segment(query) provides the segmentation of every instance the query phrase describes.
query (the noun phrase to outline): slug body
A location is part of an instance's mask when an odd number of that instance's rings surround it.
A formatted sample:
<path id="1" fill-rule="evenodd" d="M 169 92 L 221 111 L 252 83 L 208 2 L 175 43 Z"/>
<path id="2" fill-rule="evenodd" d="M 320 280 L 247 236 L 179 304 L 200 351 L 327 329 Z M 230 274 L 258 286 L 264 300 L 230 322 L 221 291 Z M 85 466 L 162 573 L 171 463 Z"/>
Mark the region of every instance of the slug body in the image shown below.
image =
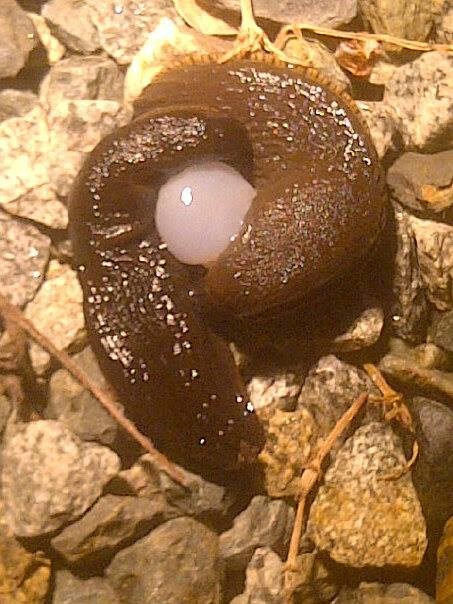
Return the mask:
<path id="1" fill-rule="evenodd" d="M 104 139 L 91 154 L 74 185 L 70 209 L 71 232 L 84 293 L 86 320 L 92 344 L 104 371 L 134 420 L 152 437 L 159 448 L 181 464 L 202 471 L 211 468 L 238 469 L 242 464 L 255 461 L 264 437 L 226 343 L 212 330 L 206 317 L 218 311 L 222 316 L 248 321 L 299 303 L 363 261 L 382 229 L 385 196 L 381 171 L 370 137 L 350 98 L 330 87 L 314 74 L 260 59 L 218 64 L 211 62 L 177 66 L 159 76 L 140 96 L 133 122 Z M 200 198 L 212 198 L 207 221 L 204 209 L 180 216 L 192 203 L 192 193 L 198 185 L 198 172 L 220 175 L 215 193 L 200 193 Z M 213 249 L 193 254 L 190 237 L 192 228 L 204 245 L 210 226 L 221 229 L 230 208 L 236 213 L 229 230 L 216 237 Z M 181 192 L 172 206 L 173 189 Z"/>

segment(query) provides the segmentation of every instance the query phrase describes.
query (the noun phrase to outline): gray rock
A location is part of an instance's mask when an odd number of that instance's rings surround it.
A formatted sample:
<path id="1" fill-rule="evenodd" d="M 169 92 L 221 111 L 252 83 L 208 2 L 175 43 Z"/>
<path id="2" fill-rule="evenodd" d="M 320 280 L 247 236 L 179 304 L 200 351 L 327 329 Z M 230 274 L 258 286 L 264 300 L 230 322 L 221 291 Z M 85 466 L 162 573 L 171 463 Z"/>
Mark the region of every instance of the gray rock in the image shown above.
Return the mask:
<path id="1" fill-rule="evenodd" d="M 439 213 L 450 207 L 453 203 L 453 150 L 430 155 L 410 152 L 400 156 L 387 172 L 387 183 L 392 192 L 393 197 L 399 202 L 412 210 Z"/>
<path id="2" fill-rule="evenodd" d="M 100 48 L 99 36 L 96 28 L 91 19 L 91 10 L 87 3 L 80 0 L 51 0 L 42 6 L 42 15 L 47 21 L 54 35 L 66 46 L 76 52 L 87 54 L 94 52 Z"/>
<path id="3" fill-rule="evenodd" d="M 290 0 L 285 0 L 277 3 L 270 0 L 255 0 L 253 6 L 255 16 L 275 21 L 283 24 L 304 22 L 327 27 L 338 27 L 351 21 L 357 16 L 357 0 L 321 0 L 317 2 L 313 2 L 310 0 L 299 0 L 297 3 Z M 221 8 L 229 10 L 239 11 L 239 0 L 216 0 L 214 4 L 217 8 Z"/>
<path id="4" fill-rule="evenodd" d="M 434 599 L 411 585 L 403 583 L 386 584 L 372 583 L 361 583 L 358 588 L 353 588 L 343 587 L 338 597 L 334 600 L 333 604 L 434 604 Z"/>
<path id="5" fill-rule="evenodd" d="M 49 385 L 49 401 L 43 414 L 46 419 L 56 419 L 61 421 L 73 432 L 83 440 L 90 441 L 96 441 L 106 445 L 112 445 L 118 432 L 118 424 L 89 392 L 64 369 L 60 369 L 52 375 Z M 73 359 L 88 376 L 101 388 L 107 387 L 107 383 L 99 367 L 92 349 L 87 346 L 81 353 L 74 355 Z"/>
<path id="6" fill-rule="evenodd" d="M 0 122 L 9 118 L 23 116 L 38 105 L 38 99 L 37 95 L 30 91 L 25 91 L 13 89 L 10 88 L 0 91 Z"/>
<path id="7" fill-rule="evenodd" d="M 0 7 L 0 78 L 13 77 L 24 67 L 30 52 L 35 47 L 35 33 L 33 25 L 31 21 L 15 0 L 2 0 Z"/>
<path id="8" fill-rule="evenodd" d="M 5 518 L 17 536 L 28 537 L 38 536 L 57 530 L 67 523 L 73 521 L 86 511 L 100 495 L 104 486 L 119 471 L 120 461 L 116 454 L 103 446 L 83 442 L 69 431 L 63 424 L 50 420 L 41 420 L 16 427 L 14 431 L 7 435 L 2 456 L 2 484 L 5 503 Z"/>
<path id="9" fill-rule="evenodd" d="M 232 600 L 230 604 L 286 604 L 287 600 L 284 590 L 284 564 L 278 555 L 268 547 L 263 547 L 255 550 L 251 560 L 246 570 L 246 580 L 245 589 L 243 593 Z"/>
<path id="10" fill-rule="evenodd" d="M 0 211 L 0 283 L 2 294 L 8 297 L 13 304 L 21 307 L 32 299 L 43 281 L 46 267 L 49 259 L 50 239 L 44 235 L 34 226 L 20 222 Z"/>
<path id="11" fill-rule="evenodd" d="M 82 0 L 90 8 L 90 19 L 97 30 L 101 47 L 121 65 L 128 64 L 145 42 L 149 33 L 153 31 L 162 17 L 178 19 L 173 4 L 170 0 L 156 0 L 152 2 L 139 2 L 135 0 L 122 0 L 118 2 L 114 0 L 105 0 L 101 3 L 96 0 Z"/>
<path id="12" fill-rule="evenodd" d="M 55 108 L 60 101 L 79 100 L 92 100 L 101 99 L 122 102 L 123 98 L 123 87 L 124 77 L 115 62 L 106 57 L 98 56 L 81 57 L 73 56 L 58 62 L 51 69 L 43 81 L 40 88 L 40 100 L 43 105 L 50 108 Z"/>
<path id="13" fill-rule="evenodd" d="M 388 152 L 396 150 L 399 145 L 398 138 L 397 117 L 390 106 L 382 102 L 376 102 L 368 101 L 366 102 L 358 101 L 357 105 L 366 121 L 374 144 L 379 157 L 382 159 Z"/>
<path id="14" fill-rule="evenodd" d="M 420 499 L 425 517 L 431 526 L 440 529 L 446 521 L 453 513 L 453 499 L 452 495 L 453 475 L 453 410 L 447 406 L 436 401 L 421 397 L 414 397 L 410 405 L 411 414 L 414 420 L 417 440 L 419 447 L 419 454 L 413 470 L 413 481 Z"/>
<path id="15" fill-rule="evenodd" d="M 416 149 L 426 152 L 448 149 L 453 145 L 453 105 L 451 101 L 453 94 L 453 54 L 438 51 L 425 53 L 411 63 L 406 64 L 398 68 L 388 82 L 385 91 L 383 101 L 392 108 L 397 118 L 397 125 L 405 146 L 409 149 Z"/>
<path id="16" fill-rule="evenodd" d="M 151 529 L 180 514 L 176 509 L 168 505 L 165 498 L 158 493 L 151 499 L 126 496 L 105 495 L 80 519 L 67 527 L 55 537 L 51 541 L 53 548 L 59 552 L 69 563 L 75 563 L 86 560 L 88 562 L 93 559 L 104 559 L 126 544 L 129 544 L 147 534 Z"/>
<path id="17" fill-rule="evenodd" d="M 169 507 L 178 509 L 180 514 L 202 518 L 214 518 L 218 520 L 226 517 L 233 501 L 224 487 L 211 483 L 199 476 L 191 473 L 183 468 L 178 467 L 184 477 L 186 484 L 185 488 L 174 482 L 156 463 L 149 455 L 145 453 L 130 469 L 120 472 L 118 479 L 112 488 L 116 494 L 132 493 L 140 497 L 153 500 L 159 494 L 164 496 Z"/>
<path id="18" fill-rule="evenodd" d="M 262 375 L 254 376 L 250 381 L 247 386 L 250 399 L 257 411 L 264 408 L 287 410 L 294 410 L 303 382 L 303 376 L 292 372 L 281 373 L 281 372 L 268 375 Z"/>
<path id="19" fill-rule="evenodd" d="M 220 587 L 221 571 L 218 558 L 218 536 L 198 522 L 190 518 L 178 518 L 169 521 L 155 529 L 145 537 L 117 554 L 106 571 L 107 577 L 122 602 L 139 602 L 143 604 L 217 604 L 220 599 Z"/>
<path id="20" fill-rule="evenodd" d="M 282 551 L 290 536 L 294 519 L 294 510 L 282 500 L 274 500 L 264 496 L 254 496 L 248 507 L 235 518 L 232 528 L 221 534 L 220 539 L 220 555 L 230 570 L 239 570 L 245 568 L 249 562 L 255 550 L 259 547 L 267 546 L 277 551 Z"/>
<path id="21" fill-rule="evenodd" d="M 57 348 L 66 349 L 83 339 L 84 331 L 84 318 L 82 304 L 83 298 L 81 288 L 75 271 L 68 266 L 61 264 L 56 260 L 52 260 L 49 265 L 45 281 L 34 298 L 27 306 L 25 310 L 25 315 L 34 325 L 38 329 L 46 335 Z M 44 373 L 47 368 L 50 358 L 49 354 L 33 342 L 30 346 L 30 356 L 35 371 L 39 374 Z"/>
<path id="22" fill-rule="evenodd" d="M 423 280 L 417 256 L 417 247 L 410 216 L 403 208 L 396 204 L 394 208 L 396 239 L 396 245 L 395 266 L 393 280 L 393 291 L 395 299 L 392 311 L 393 328 L 396 335 L 412 343 L 417 343 L 424 339 L 428 317 L 428 304 Z"/>
<path id="23" fill-rule="evenodd" d="M 41 107 L 37 106 L 23 116 L 6 119 L 0 123 L 0 205 L 10 213 L 42 223 L 53 228 L 65 228 L 67 224 L 67 210 L 65 206 L 57 197 L 51 186 L 47 160 L 49 151 L 50 136 L 46 114 Z"/>
<path id="24" fill-rule="evenodd" d="M 384 324 L 384 311 L 380 306 L 374 305 L 364 310 L 352 323 L 345 332 L 335 337 L 332 346 L 335 352 L 339 352 L 343 353 L 360 350 L 374 345 L 378 340 L 381 334 Z"/>
<path id="25" fill-rule="evenodd" d="M 119 604 L 120 602 L 113 589 L 105 578 L 97 577 L 92 577 L 85 580 L 75 576 L 66 570 L 58 570 L 55 574 L 55 582 L 52 600 L 52 604 Z"/>
<path id="26" fill-rule="evenodd" d="M 54 190 L 61 196 L 67 196 L 87 154 L 92 151 L 99 141 L 116 128 L 130 122 L 132 111 L 123 107 L 119 102 L 111 100 L 70 100 L 62 101 L 50 111 L 48 118 L 50 133 L 49 149 L 47 158 L 49 174 Z"/>
<path id="27" fill-rule="evenodd" d="M 421 219 L 411 216 L 410 223 L 415 238 L 417 249 L 417 258 L 424 286 L 429 300 L 437 309 L 443 311 L 452 309 L 453 303 L 453 287 L 451 277 L 453 270 L 453 227 L 444 223 Z"/>
<path id="28" fill-rule="evenodd" d="M 339 452 L 333 465 L 327 470 L 324 482 L 317 494 L 309 513 L 307 533 L 319 549 L 328 551 L 330 556 L 338 562 L 358 567 L 396 565 L 411 567 L 421 563 L 427 544 L 425 521 L 409 473 L 404 471 L 406 461 L 399 440 L 387 424 L 374 422 L 358 429 Z"/>
<path id="29" fill-rule="evenodd" d="M 442 313 L 432 326 L 430 331 L 432 340 L 435 344 L 450 352 L 453 352 L 453 311 L 449 311 L 445 313 Z"/>
<path id="30" fill-rule="evenodd" d="M 383 33 L 413 40 L 426 40 L 435 24 L 440 20 L 443 2 L 435 0 L 391 0 L 359 0 L 359 6 L 361 14 L 365 21 L 370 24 L 372 30 L 377 33 Z"/>

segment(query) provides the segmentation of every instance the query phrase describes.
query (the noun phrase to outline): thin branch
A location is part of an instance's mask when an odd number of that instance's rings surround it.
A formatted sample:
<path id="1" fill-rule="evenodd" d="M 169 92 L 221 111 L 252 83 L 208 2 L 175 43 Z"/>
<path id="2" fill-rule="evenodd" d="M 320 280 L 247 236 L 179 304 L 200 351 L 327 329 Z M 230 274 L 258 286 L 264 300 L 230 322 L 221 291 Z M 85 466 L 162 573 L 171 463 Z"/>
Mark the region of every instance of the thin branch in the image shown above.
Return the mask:
<path id="1" fill-rule="evenodd" d="M 21 329 L 52 356 L 87 390 L 92 394 L 121 427 L 129 433 L 152 457 L 155 462 L 175 481 L 183 486 L 187 486 L 182 472 L 165 456 L 156 449 L 151 441 L 139 431 L 133 423 L 125 417 L 123 413 L 117 406 L 114 399 L 110 393 L 100 387 L 88 376 L 80 368 L 65 351 L 57 349 L 44 334 L 37 330 L 34 326 L 24 315 L 21 310 L 10 303 L 4 296 L 0 294 L 0 313 L 5 319 Z"/>
<path id="2" fill-rule="evenodd" d="M 294 585 L 291 579 L 291 572 L 297 570 L 297 559 L 299 548 L 300 540 L 304 530 L 304 525 L 306 500 L 312 489 L 319 479 L 322 471 L 321 469 L 323 461 L 334 445 L 336 441 L 350 424 L 360 411 L 367 400 L 368 394 L 365 392 L 359 395 L 348 409 L 340 418 L 322 444 L 314 459 L 305 470 L 301 478 L 301 483 L 299 497 L 294 526 L 292 534 L 286 563 L 285 580 L 285 587 L 287 599 L 289 604 L 293 601 Z"/>

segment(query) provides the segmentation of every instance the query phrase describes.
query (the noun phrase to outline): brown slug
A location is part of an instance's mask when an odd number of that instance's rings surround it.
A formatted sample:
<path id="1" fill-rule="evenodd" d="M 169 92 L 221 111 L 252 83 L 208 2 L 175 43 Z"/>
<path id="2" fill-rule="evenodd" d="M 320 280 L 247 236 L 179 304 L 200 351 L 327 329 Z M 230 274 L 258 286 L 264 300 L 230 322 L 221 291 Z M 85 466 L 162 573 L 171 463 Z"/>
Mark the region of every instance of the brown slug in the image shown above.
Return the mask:
<path id="1" fill-rule="evenodd" d="M 377 239 L 383 224 L 385 194 L 381 170 L 372 142 L 353 100 L 310 70 L 293 68 L 261 56 L 220 65 L 208 59 L 174 66 L 157 77 L 137 101 L 134 121 L 105 138 L 93 151 L 79 174 L 70 199 L 70 228 L 84 296 L 85 314 L 90 340 L 104 372 L 126 406 L 126 411 L 166 454 L 179 463 L 203 473 L 220 468 L 228 472 L 254 462 L 263 444 L 263 431 L 253 411 L 227 344 L 215 332 L 206 316 L 218 312 L 226 318 L 248 321 L 295 305 L 362 262 Z"/>

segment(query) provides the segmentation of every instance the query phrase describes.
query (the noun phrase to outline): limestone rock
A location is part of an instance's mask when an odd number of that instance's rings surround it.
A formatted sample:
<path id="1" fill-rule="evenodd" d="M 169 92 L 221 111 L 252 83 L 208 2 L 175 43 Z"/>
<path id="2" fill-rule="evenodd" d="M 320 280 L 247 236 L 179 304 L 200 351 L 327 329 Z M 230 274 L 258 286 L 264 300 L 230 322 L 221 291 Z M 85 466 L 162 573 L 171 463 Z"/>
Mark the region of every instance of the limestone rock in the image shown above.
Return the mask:
<path id="1" fill-rule="evenodd" d="M 97 577 L 93 577 L 86 579 L 79 578 L 66 570 L 58 570 L 55 575 L 55 583 L 52 600 L 52 604 L 121 604 L 113 589 L 105 578 Z"/>
<path id="2" fill-rule="evenodd" d="M 42 6 L 42 14 L 49 24 L 56 37 L 70 49 L 85 54 L 94 52 L 100 48 L 99 36 L 96 28 L 91 19 L 91 10 L 89 6 L 86 2 L 78 0 L 51 0 Z"/>
<path id="3" fill-rule="evenodd" d="M 35 45 L 35 36 L 33 24 L 26 14 L 20 7 L 15 0 L 3 0 L 0 4 L 0 78 L 3 78 L 15 76 L 24 66 L 27 60 L 29 54 Z"/>

